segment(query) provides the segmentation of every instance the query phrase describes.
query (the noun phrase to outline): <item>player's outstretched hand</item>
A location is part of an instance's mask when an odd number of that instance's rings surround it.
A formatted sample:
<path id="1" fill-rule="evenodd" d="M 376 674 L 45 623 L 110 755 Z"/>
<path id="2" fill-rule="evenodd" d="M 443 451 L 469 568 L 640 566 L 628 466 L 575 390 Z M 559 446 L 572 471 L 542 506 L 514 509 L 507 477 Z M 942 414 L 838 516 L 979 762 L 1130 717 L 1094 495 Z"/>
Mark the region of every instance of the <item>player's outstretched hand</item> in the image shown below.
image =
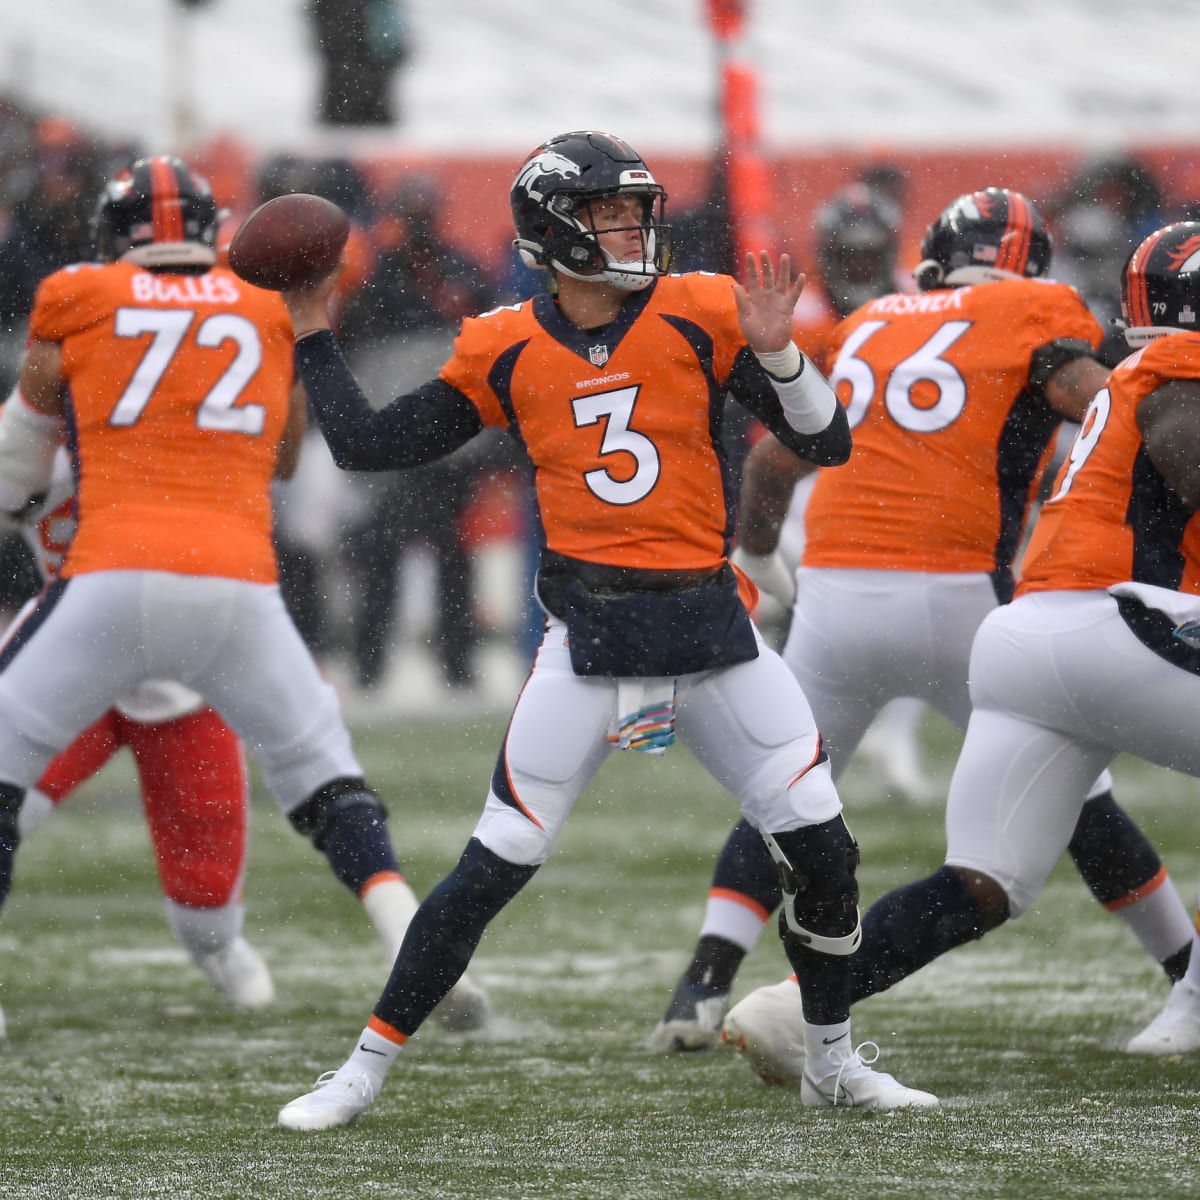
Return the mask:
<path id="1" fill-rule="evenodd" d="M 346 268 L 346 257 L 343 253 L 337 264 L 331 271 L 307 284 L 280 293 L 292 321 L 294 336 L 298 338 L 314 331 L 331 328 L 330 313 L 330 298 Z"/>
<path id="2" fill-rule="evenodd" d="M 752 350 L 758 353 L 768 353 L 784 349 L 793 339 L 793 313 L 805 283 L 805 275 L 797 274 L 793 279 L 790 257 L 786 254 L 781 255 L 777 271 L 767 250 L 757 254 L 747 253 L 745 284 L 735 282 L 734 289 L 740 326 Z"/>

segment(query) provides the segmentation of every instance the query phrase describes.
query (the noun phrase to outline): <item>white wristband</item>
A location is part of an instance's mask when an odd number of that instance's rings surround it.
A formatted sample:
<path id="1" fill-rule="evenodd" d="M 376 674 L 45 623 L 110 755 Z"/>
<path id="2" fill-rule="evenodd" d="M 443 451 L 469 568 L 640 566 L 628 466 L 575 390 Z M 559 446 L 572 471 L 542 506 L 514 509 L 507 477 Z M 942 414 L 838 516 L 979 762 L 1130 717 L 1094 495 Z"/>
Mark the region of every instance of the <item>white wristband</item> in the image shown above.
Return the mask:
<path id="1" fill-rule="evenodd" d="M 794 342 L 790 342 L 783 350 L 756 354 L 757 359 L 767 372 L 777 381 L 789 380 L 800 374 L 805 368 L 805 359 Z"/>
<path id="2" fill-rule="evenodd" d="M 797 432 L 807 435 L 818 434 L 828 427 L 834 415 L 838 402 L 835 393 L 821 374 L 794 344 L 790 343 L 784 350 L 755 355 L 767 372 L 778 398 L 787 423 Z"/>
<path id="3" fill-rule="evenodd" d="M 730 562 L 744 572 L 760 590 L 771 596 L 783 607 L 790 610 L 796 599 L 795 571 L 786 563 L 779 549 L 763 555 L 752 554 L 737 545 L 730 556 Z"/>

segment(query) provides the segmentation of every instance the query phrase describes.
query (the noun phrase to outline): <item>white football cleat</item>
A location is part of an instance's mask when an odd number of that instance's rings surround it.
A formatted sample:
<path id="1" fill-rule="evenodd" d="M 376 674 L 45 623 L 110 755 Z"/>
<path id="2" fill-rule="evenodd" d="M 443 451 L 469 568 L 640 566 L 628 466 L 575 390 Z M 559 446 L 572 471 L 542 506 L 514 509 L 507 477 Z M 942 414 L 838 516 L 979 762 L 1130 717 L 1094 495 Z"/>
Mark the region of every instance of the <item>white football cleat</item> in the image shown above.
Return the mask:
<path id="1" fill-rule="evenodd" d="M 743 1056 L 753 1071 L 768 1085 L 795 1086 L 801 1084 L 805 1063 L 804 1020 L 799 987 L 793 977 L 777 984 L 761 987 L 750 993 L 729 1011 L 721 1029 L 721 1041 Z"/>
<path id="2" fill-rule="evenodd" d="M 484 1028 L 490 1017 L 490 1005 L 486 992 L 465 973 L 436 1007 L 433 1014 L 446 1029 L 452 1032 L 467 1032 Z"/>
<path id="3" fill-rule="evenodd" d="M 870 1066 L 879 1058 L 879 1048 L 875 1043 L 865 1042 L 843 1057 L 831 1056 L 837 1064 L 837 1069 L 820 1078 L 814 1078 L 806 1069 L 801 1082 L 801 1102 L 808 1107 L 852 1107 L 881 1110 L 939 1106 L 939 1099 L 932 1094 L 902 1085 L 891 1075 L 873 1070 Z M 864 1050 L 871 1056 L 864 1059 Z"/>
<path id="4" fill-rule="evenodd" d="M 279 1126 L 292 1130 L 314 1131 L 350 1125 L 374 1102 L 381 1088 L 381 1081 L 360 1068 L 348 1064 L 336 1071 L 327 1072 L 319 1077 L 313 1090 L 292 1101 L 281 1109 L 277 1119 Z"/>
<path id="5" fill-rule="evenodd" d="M 729 991 L 711 986 L 690 984 L 685 977 L 680 980 L 664 1015 L 647 1039 L 646 1048 L 650 1053 L 659 1054 L 705 1050 L 715 1045 L 720 1037 L 722 1020 L 728 1007 Z"/>
<path id="6" fill-rule="evenodd" d="M 1161 1056 L 1190 1053 L 1200 1049 L 1200 989 L 1185 979 L 1175 983 L 1163 1009 L 1144 1029 L 1127 1043 L 1126 1052 L 1131 1054 Z"/>
<path id="7" fill-rule="evenodd" d="M 251 1009 L 266 1007 L 273 1002 L 275 995 L 274 986 L 269 970 L 259 954 L 244 938 L 239 937 L 222 950 L 196 958 L 197 965 L 223 999 L 234 1008 Z"/>

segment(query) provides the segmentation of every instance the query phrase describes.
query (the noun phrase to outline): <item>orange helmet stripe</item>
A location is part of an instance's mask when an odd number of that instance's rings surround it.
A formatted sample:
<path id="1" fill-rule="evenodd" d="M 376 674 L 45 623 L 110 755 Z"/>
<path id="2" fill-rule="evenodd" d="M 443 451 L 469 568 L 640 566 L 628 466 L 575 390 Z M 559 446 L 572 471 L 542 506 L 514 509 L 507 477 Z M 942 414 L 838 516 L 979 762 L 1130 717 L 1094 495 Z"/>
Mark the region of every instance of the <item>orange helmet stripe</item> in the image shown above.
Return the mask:
<path id="1" fill-rule="evenodd" d="M 1034 224 L 1032 209 L 1027 200 L 1018 193 L 1010 191 L 1005 193 L 1008 207 L 1008 218 L 1004 234 L 1001 239 L 996 267 L 1023 276 L 1028 262 Z"/>
<path id="2" fill-rule="evenodd" d="M 178 181 L 174 167 L 162 157 L 149 160 L 152 206 L 153 237 L 155 242 L 180 242 L 185 240 L 185 234 Z"/>
<path id="3" fill-rule="evenodd" d="M 1128 311 L 1126 319 L 1131 327 L 1147 327 L 1153 324 L 1148 292 L 1144 271 L 1145 263 L 1168 229 L 1164 228 L 1145 239 L 1135 252 L 1126 270 L 1127 298 Z"/>

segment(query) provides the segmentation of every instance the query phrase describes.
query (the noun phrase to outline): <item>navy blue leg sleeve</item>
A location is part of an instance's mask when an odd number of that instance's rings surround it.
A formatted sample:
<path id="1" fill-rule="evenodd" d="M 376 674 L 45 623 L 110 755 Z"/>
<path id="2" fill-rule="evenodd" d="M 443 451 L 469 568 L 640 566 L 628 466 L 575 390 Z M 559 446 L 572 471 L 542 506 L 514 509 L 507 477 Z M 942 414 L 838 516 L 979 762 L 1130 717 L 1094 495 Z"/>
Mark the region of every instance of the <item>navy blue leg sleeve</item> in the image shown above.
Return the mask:
<path id="1" fill-rule="evenodd" d="M 739 820 L 728 836 L 719 854 L 710 887 L 743 895 L 770 914 L 779 907 L 782 897 L 778 871 L 760 834 L 746 820 Z M 745 956 L 745 949 L 721 936 L 707 935 L 698 939 L 691 962 L 683 976 L 689 984 L 728 991 Z"/>
<path id="2" fill-rule="evenodd" d="M 12 784 L 0 784 L 0 905 L 4 904 L 11 886 L 16 847 L 20 841 L 17 826 L 17 819 L 24 797 L 24 789 Z"/>
<path id="3" fill-rule="evenodd" d="M 331 781 L 289 814 L 289 819 L 298 832 L 310 839 L 318 850 L 324 854 L 336 877 L 357 896 L 368 880 L 382 871 L 400 872 L 386 823 L 386 811 L 375 792 L 359 777 Z"/>
<path id="4" fill-rule="evenodd" d="M 783 900 L 778 871 L 759 832 L 744 819 L 738 821 L 727 838 L 716 863 L 712 883 L 712 887 L 738 892 L 748 897 L 769 913 L 773 913 Z"/>
<path id="5" fill-rule="evenodd" d="M 1110 792 L 1096 797 L 1084 804 L 1068 849 L 1075 866 L 1095 898 L 1101 903 L 1107 905 L 1137 891 L 1155 878 L 1163 865 L 1158 853 L 1135 822 L 1117 803 Z"/>
<path id="6" fill-rule="evenodd" d="M 374 1015 L 406 1035 L 413 1034 L 463 974 L 488 924 L 536 873 L 537 867 L 516 865 L 503 860 L 472 837 L 454 870 L 427 896 L 411 922 Z"/>
<path id="7" fill-rule="evenodd" d="M 991 927 L 963 876 L 945 865 L 924 880 L 891 891 L 874 904 L 863 917 L 863 941 L 851 965 L 851 997 L 852 1003 L 888 988 L 954 947 L 982 937 Z"/>

